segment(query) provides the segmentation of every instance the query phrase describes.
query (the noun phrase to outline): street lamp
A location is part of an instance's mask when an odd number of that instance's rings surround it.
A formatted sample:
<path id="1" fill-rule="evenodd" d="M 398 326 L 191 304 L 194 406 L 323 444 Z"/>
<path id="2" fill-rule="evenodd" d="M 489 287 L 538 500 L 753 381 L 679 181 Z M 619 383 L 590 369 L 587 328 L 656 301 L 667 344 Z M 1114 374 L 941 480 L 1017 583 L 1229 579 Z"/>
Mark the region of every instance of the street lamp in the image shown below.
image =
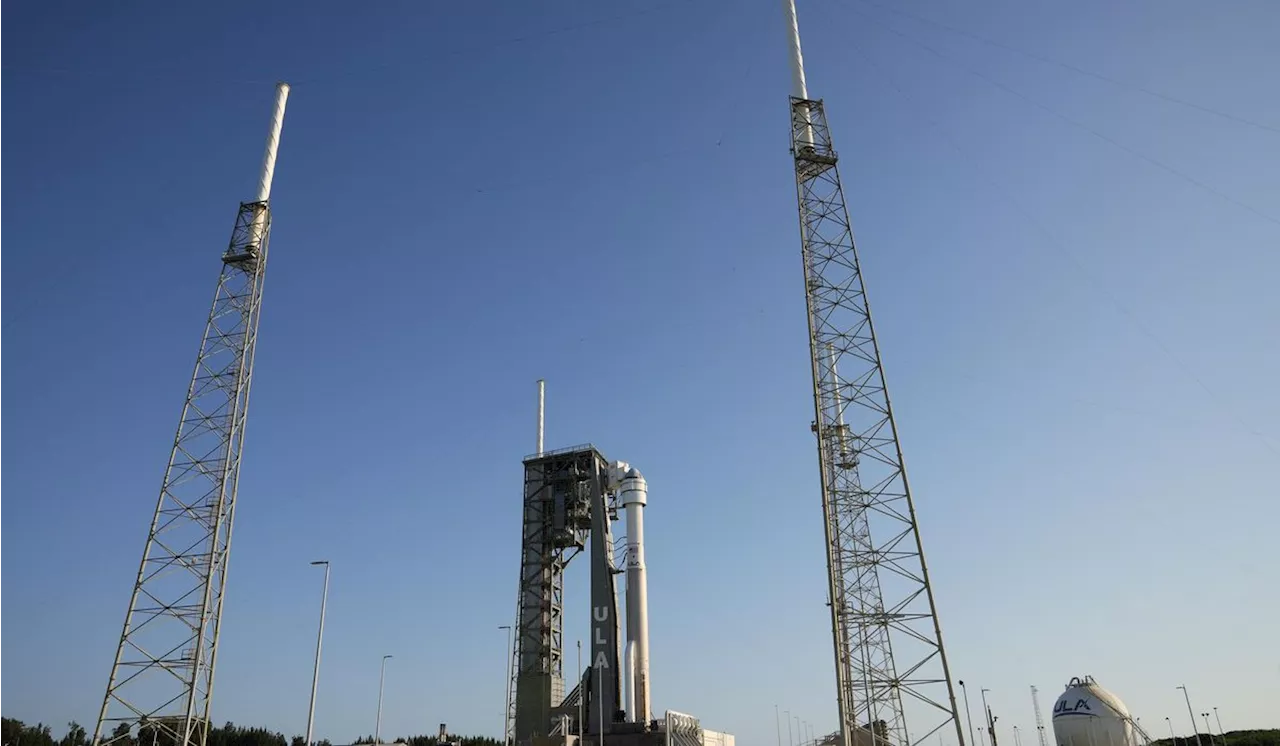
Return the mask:
<path id="1" fill-rule="evenodd" d="M 306 733 L 306 746 L 311 746 L 312 742 L 314 717 L 318 683 L 318 675 L 321 656 L 321 650 L 327 601 L 327 592 L 329 583 L 330 563 L 326 560 L 310 562 L 312 566 L 323 565 L 325 570 L 321 609 L 320 608 L 319 627 L 313 672 L 313 676 Z"/>
<path id="2" fill-rule="evenodd" d="M 967 689 L 963 680 L 959 680 L 958 682 L 962 690 L 964 698 L 968 723 L 968 727 L 970 736 L 970 741 L 969 746 L 978 746 L 974 735 L 974 731 L 972 722 L 971 711 L 967 694 Z"/>
<path id="3" fill-rule="evenodd" d="M 380 729 L 382 710 L 384 686 L 386 661 L 394 656 L 389 654 L 382 657 L 380 677 L 378 702 L 377 719 L 375 729 L 374 740 L 375 746 L 380 743 Z"/>
<path id="4" fill-rule="evenodd" d="M 1168 726 L 1170 734 L 1170 742 L 1171 746 L 1176 746 L 1176 738 L 1173 727 L 1171 721 L 1170 717 L 1165 717 L 1166 722 Z"/>
<path id="5" fill-rule="evenodd" d="M 983 688 L 980 691 L 983 705 L 985 721 L 987 725 L 987 735 L 992 745 L 995 746 L 996 742 L 993 725 L 994 723 L 991 716 L 991 712 L 985 696 L 989 689 Z"/>
<path id="6" fill-rule="evenodd" d="M 1217 707 L 1213 708 L 1214 715 L 1218 725 L 1220 734 L 1222 738 L 1224 744 L 1226 743 L 1225 732 L 1222 726 Z"/>
<path id="7" fill-rule="evenodd" d="M 781 746 L 780 731 L 780 720 L 779 709 L 777 704 L 775 704 L 775 723 L 777 738 L 777 746 Z"/>
<path id="8" fill-rule="evenodd" d="M 1208 735 L 1212 746 L 1214 742 L 1214 740 L 1209 720 L 1209 713 L 1205 712 L 1200 714 L 1204 720 L 1206 724 L 1206 732 Z"/>
<path id="9" fill-rule="evenodd" d="M 506 677 L 504 685 L 504 690 L 505 694 L 504 698 L 503 733 L 503 745 L 508 744 L 508 737 L 510 722 L 511 675 L 512 647 L 512 625 L 501 625 L 498 629 L 507 631 L 507 646 L 505 654 L 507 658 L 506 673 Z"/>
<path id="10" fill-rule="evenodd" d="M 1189 699 L 1189 695 L 1187 689 L 1183 684 L 1175 688 L 1183 691 L 1187 706 L 1189 715 L 1195 736 L 1197 746 L 1202 746 L 1200 737 L 1198 731 L 1198 727 L 1194 719 L 1194 713 Z"/>
<path id="11" fill-rule="evenodd" d="M 788 746 L 795 746 L 793 740 L 791 724 L 791 714 L 789 710 L 783 713 L 787 715 L 788 729 Z"/>

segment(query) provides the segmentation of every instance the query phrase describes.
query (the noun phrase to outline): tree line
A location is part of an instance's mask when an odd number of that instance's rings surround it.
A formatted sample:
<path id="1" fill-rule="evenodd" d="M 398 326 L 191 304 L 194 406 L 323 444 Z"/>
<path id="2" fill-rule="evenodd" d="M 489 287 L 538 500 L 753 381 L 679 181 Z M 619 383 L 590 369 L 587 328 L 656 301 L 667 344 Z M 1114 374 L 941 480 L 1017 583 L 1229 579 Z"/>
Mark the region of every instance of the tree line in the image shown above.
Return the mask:
<path id="1" fill-rule="evenodd" d="M 90 746 L 91 735 L 75 721 L 68 723 L 66 734 L 59 739 L 54 738 L 51 726 L 40 723 L 28 725 L 19 720 L 4 717 L 0 729 L 3 740 L 2 746 Z M 205 746 L 307 746 L 305 736 L 295 735 L 289 738 L 282 733 L 259 727 L 247 727 L 228 722 L 220 727 L 210 727 Z M 158 729 L 148 730 L 145 726 L 136 735 L 131 732 L 128 723 L 120 723 L 112 732 L 112 737 L 120 737 L 120 746 L 172 746 L 171 739 L 162 735 Z M 499 739 L 483 736 L 467 736 L 449 734 L 446 741 L 457 746 L 501 746 Z M 392 743 L 408 746 L 436 746 L 440 741 L 438 734 L 397 737 Z M 357 738 L 354 744 L 374 744 L 373 735 Z M 314 746 L 333 746 L 327 738 L 315 742 Z"/>
<path id="2" fill-rule="evenodd" d="M 1220 735 L 1203 734 L 1199 736 L 1170 738 L 1164 738 L 1152 741 L 1150 746 L 1202 746 L 1200 739 L 1204 741 L 1203 746 L 1210 744 L 1214 746 L 1280 746 L 1280 729 L 1267 729 L 1263 730 L 1247 730 L 1233 731 Z"/>

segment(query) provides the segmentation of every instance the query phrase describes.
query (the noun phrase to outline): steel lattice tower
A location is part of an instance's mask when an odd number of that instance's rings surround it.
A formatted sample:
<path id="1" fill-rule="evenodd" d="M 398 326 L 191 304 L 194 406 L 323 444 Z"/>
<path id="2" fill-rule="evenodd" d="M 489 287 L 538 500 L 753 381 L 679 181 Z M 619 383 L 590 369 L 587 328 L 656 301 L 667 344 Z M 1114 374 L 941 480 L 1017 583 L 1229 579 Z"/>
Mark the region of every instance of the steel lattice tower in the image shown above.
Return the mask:
<path id="1" fill-rule="evenodd" d="M 1040 706 L 1038 699 L 1038 689 L 1033 684 L 1030 688 L 1036 723 L 1039 746 L 1048 746 L 1046 736 L 1046 730 L 1044 724 Z"/>
<path id="2" fill-rule="evenodd" d="M 820 476 L 828 566 L 829 593 L 842 743 L 846 746 L 919 743 L 951 725 L 961 746 L 964 742 L 906 474 L 869 307 L 823 102 L 808 98 L 793 0 L 784 0 L 792 58 L 791 136 L 796 178 L 809 333 Z"/>
<path id="3" fill-rule="evenodd" d="M 221 258 L 221 271 L 134 587 L 93 741 L 102 746 L 135 737 L 146 746 L 204 746 L 207 734 L 234 514 L 267 257 L 270 226 L 269 194 L 289 86 L 279 83 L 256 201 L 240 204 L 229 247 Z"/>

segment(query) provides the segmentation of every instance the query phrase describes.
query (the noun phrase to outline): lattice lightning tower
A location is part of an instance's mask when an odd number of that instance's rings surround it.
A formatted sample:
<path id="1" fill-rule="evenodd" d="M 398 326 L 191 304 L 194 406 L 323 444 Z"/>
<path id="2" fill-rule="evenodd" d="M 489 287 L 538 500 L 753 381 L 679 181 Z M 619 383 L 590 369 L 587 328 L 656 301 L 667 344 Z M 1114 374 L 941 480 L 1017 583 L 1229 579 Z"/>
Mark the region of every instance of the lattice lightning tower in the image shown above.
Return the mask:
<path id="1" fill-rule="evenodd" d="M 842 745 L 902 746 L 922 742 L 950 725 L 960 746 L 964 741 L 888 392 L 823 103 L 808 97 L 793 0 L 783 0 L 792 63 L 791 132 L 797 188 L 815 407 L 815 416 L 828 562 L 829 594 Z"/>
<path id="2" fill-rule="evenodd" d="M 1047 746 L 1046 729 L 1044 723 L 1038 698 L 1038 688 L 1034 685 L 1030 687 L 1036 723 L 1039 746 Z"/>
<path id="3" fill-rule="evenodd" d="M 289 86 L 279 83 L 256 201 L 240 204 L 229 247 L 221 258 L 221 272 L 132 594 L 93 740 L 95 746 L 129 742 L 130 736 L 146 746 L 205 746 L 231 538 L 270 232 L 269 195 Z"/>

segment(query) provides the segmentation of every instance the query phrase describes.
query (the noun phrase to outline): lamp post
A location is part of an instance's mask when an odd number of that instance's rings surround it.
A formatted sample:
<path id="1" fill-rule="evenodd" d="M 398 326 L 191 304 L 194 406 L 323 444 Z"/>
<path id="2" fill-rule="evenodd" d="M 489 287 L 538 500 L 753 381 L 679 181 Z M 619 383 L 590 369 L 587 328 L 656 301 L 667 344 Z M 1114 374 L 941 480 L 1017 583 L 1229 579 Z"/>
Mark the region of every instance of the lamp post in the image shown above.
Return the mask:
<path id="1" fill-rule="evenodd" d="M 1018 725 L 1013 726 L 1013 731 L 1015 746 L 1021 746 L 1019 731 Z"/>
<path id="2" fill-rule="evenodd" d="M 980 691 L 984 712 L 984 716 L 987 727 L 987 735 L 992 746 L 995 746 L 995 736 L 993 727 L 994 723 L 991 716 L 991 712 L 987 703 L 986 694 L 990 690 L 983 687 Z"/>
<path id="3" fill-rule="evenodd" d="M 1168 726 L 1170 734 L 1170 742 L 1171 746 L 1176 746 L 1176 739 L 1170 717 L 1165 717 L 1166 722 Z"/>
<path id="4" fill-rule="evenodd" d="M 1194 713 L 1189 698 L 1189 694 L 1185 685 L 1181 685 L 1175 688 L 1183 691 L 1188 710 L 1189 715 L 1195 736 L 1197 746 L 1202 746 L 1200 737 L 1198 731 L 1198 727 L 1194 719 Z"/>
<path id="5" fill-rule="evenodd" d="M 501 630 L 506 630 L 507 634 L 507 643 L 505 656 L 507 657 L 506 666 L 506 678 L 504 684 L 503 745 L 508 744 L 508 738 L 510 722 L 511 672 L 512 648 L 512 625 L 502 625 L 497 628 Z"/>
<path id="6" fill-rule="evenodd" d="M 1200 714 L 1204 720 L 1206 724 L 1206 733 L 1208 734 L 1211 745 L 1214 743 L 1214 740 L 1209 720 L 1209 713 L 1205 712 Z"/>
<path id="7" fill-rule="evenodd" d="M 1215 719 L 1218 725 L 1220 734 L 1222 738 L 1224 744 L 1226 743 L 1225 736 L 1225 732 L 1222 726 L 1217 707 L 1212 708 L 1214 713 Z"/>
<path id="8" fill-rule="evenodd" d="M 963 680 L 959 680 L 958 682 L 962 690 L 964 698 L 970 738 L 970 742 L 969 746 L 977 746 L 977 742 L 974 736 L 974 731 L 972 722 L 971 711 L 967 694 L 967 689 Z"/>
<path id="9" fill-rule="evenodd" d="M 312 746 L 313 728 L 318 682 L 318 675 L 321 656 L 321 652 L 330 570 L 330 563 L 326 560 L 310 562 L 312 566 L 323 565 L 325 570 L 321 605 L 312 683 L 306 732 L 306 746 Z"/>
<path id="10" fill-rule="evenodd" d="M 783 713 L 787 715 L 788 729 L 788 746 L 794 746 L 791 724 L 791 714 L 789 710 Z"/>
<path id="11" fill-rule="evenodd" d="M 582 743 L 586 733 L 585 710 L 586 692 L 579 691 L 578 718 L 578 730 L 579 742 Z M 584 670 L 581 665 L 581 655 L 582 649 L 581 640 L 576 640 L 577 654 L 577 660 L 576 664 L 579 690 L 584 681 Z"/>
<path id="12" fill-rule="evenodd" d="M 775 723 L 777 739 L 777 746 L 781 746 L 780 731 L 780 721 L 779 708 L 777 704 L 775 704 Z"/>
<path id="13" fill-rule="evenodd" d="M 375 746 L 380 743 L 380 729 L 382 710 L 384 687 L 386 661 L 394 656 L 388 654 L 382 657 L 379 690 L 377 716 L 374 738 Z"/>

